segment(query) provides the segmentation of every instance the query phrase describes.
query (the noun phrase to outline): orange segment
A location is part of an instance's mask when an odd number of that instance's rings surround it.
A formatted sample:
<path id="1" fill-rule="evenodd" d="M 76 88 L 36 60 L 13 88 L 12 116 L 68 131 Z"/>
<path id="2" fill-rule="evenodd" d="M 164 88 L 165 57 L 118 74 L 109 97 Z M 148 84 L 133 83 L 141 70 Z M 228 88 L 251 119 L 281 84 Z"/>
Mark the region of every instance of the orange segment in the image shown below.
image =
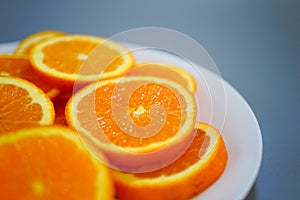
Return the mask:
<path id="1" fill-rule="evenodd" d="M 31 50 L 34 46 L 40 42 L 46 41 L 47 39 L 55 37 L 60 36 L 66 35 L 66 33 L 59 31 L 50 30 L 46 30 L 44 31 L 38 32 L 30 35 L 28 36 L 20 42 L 16 49 L 14 53 L 14 55 L 22 55 L 29 56 Z"/>
<path id="2" fill-rule="evenodd" d="M 17 78 L 7 77 L 0 77 L 0 134 L 34 126 L 52 124 L 54 120 L 54 114 L 55 116 L 53 105 L 50 99 L 37 87 L 31 83 L 25 80 Z"/>
<path id="3" fill-rule="evenodd" d="M 40 88 L 52 99 L 59 95 L 60 91 L 56 89 L 55 89 L 51 86 L 45 81 L 35 74 L 30 63 L 29 59 L 23 56 L 7 55 L 0 55 L 0 76 L 8 77 L 7 76 L 17 77 L 28 80 Z"/>
<path id="4" fill-rule="evenodd" d="M 66 36 L 60 37 L 50 39 L 37 45 L 31 52 L 30 59 L 36 71 L 44 77 L 48 82 L 64 91 L 72 91 L 75 81 L 78 87 L 101 79 L 106 79 L 122 75 L 133 66 L 134 60 L 132 53 L 128 51 L 125 47 L 115 42 L 99 37 L 84 35 L 70 35 Z"/>
<path id="5" fill-rule="evenodd" d="M 40 127 L 22 130 L 14 133 L 0 136 L 0 160 L 1 158 L 0 173 L 1 178 L 0 187 L 0 195 L 2 199 L 96 199 L 114 199 L 114 189 L 113 184 L 109 170 L 91 157 L 84 148 L 78 136 L 72 130 L 65 127 L 55 126 Z"/>
<path id="6" fill-rule="evenodd" d="M 131 76 L 151 76 L 163 78 L 176 82 L 189 89 L 192 93 L 196 93 L 196 81 L 192 75 L 188 72 L 187 71 L 176 66 L 171 65 L 163 63 L 147 62 L 143 63 L 138 64 L 128 72 L 127 71 L 126 75 Z"/>
<path id="7" fill-rule="evenodd" d="M 115 178 L 116 184 L 117 198 L 121 200 L 124 199 L 129 199 L 133 200 L 138 199 L 189 199 L 203 191 L 212 184 L 220 177 L 224 170 L 227 162 L 227 151 L 223 140 L 218 130 L 210 125 L 201 123 L 197 123 L 194 132 L 195 136 L 192 143 L 185 153 L 174 162 L 166 167 L 155 171 L 144 173 L 138 173 L 134 174 L 130 173 L 126 173 L 114 170 L 113 174 Z"/>

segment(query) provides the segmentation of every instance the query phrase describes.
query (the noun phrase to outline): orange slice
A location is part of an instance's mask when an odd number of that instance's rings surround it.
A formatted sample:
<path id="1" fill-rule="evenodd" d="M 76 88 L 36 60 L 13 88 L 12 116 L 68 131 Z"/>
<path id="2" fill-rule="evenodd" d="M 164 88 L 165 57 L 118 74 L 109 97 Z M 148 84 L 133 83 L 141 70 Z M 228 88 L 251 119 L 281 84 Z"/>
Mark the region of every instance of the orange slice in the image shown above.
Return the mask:
<path id="1" fill-rule="evenodd" d="M 30 59 L 36 71 L 43 76 L 45 80 L 46 80 L 54 86 L 64 91 L 72 91 L 74 83 L 76 82 L 77 87 L 102 79 L 106 79 L 120 76 L 130 69 L 134 63 L 134 59 L 132 53 L 128 51 L 125 47 L 113 41 L 108 40 L 104 38 L 86 35 L 69 35 L 50 39 L 37 45 L 31 52 Z"/>
<path id="2" fill-rule="evenodd" d="M 9 132 L 17 130 L 34 126 L 52 124 L 54 120 L 54 114 L 55 116 L 53 105 L 51 101 L 45 94 L 45 93 L 33 84 L 25 80 L 17 78 L 7 77 L 0 77 L 0 135 Z"/>
<path id="3" fill-rule="evenodd" d="M 104 199 L 102 200 L 114 199 L 114 189 L 110 172 L 105 166 L 96 161 L 89 155 L 76 134 L 70 129 L 66 127 L 52 126 L 39 127 L 21 130 L 10 134 L 0 136 L 0 157 L 1 161 L 0 170 L 0 175 L 1 179 L 0 186 L 0 193 L 1 199 L 96 199 Z"/>
<path id="4" fill-rule="evenodd" d="M 169 199 L 189 199 L 203 191 L 212 184 L 220 177 L 224 170 L 227 162 L 227 153 L 225 145 L 221 136 L 218 130 L 210 125 L 201 123 L 197 123 L 194 131 L 195 137 L 192 143 L 185 153 L 181 157 L 171 164 L 164 168 L 154 171 L 146 173 L 138 173 L 134 174 L 115 171 L 113 173 L 116 183 L 117 198 L 121 200 L 126 199 L 134 200 L 143 199 L 145 200 L 150 199 L 162 200 Z"/>
<path id="5" fill-rule="evenodd" d="M 196 81 L 192 75 L 188 72 L 187 71 L 176 66 L 171 65 L 163 63 L 147 62 L 143 63 L 139 63 L 126 74 L 126 75 L 131 76 L 152 76 L 156 77 L 165 78 L 167 79 L 178 83 L 189 89 L 192 93 L 195 93 L 197 88 L 196 85 Z"/>
<path id="6" fill-rule="evenodd" d="M 40 88 L 52 99 L 53 99 L 59 95 L 60 91 L 57 89 L 55 89 L 51 86 L 45 81 L 35 74 L 32 68 L 32 66 L 28 58 L 24 57 L 25 56 L 5 55 L 0 55 L 0 76 L 4 76 L 4 77 L 8 76 L 17 77 L 28 80 L 29 81 L 33 83 Z"/>
<path id="7" fill-rule="evenodd" d="M 75 93 L 66 106 L 66 118 L 68 124 L 82 134 L 83 138 L 91 147 L 94 152 L 100 151 L 107 156 L 113 166 L 119 168 L 128 167 L 128 170 L 142 170 L 140 163 L 134 162 L 130 162 L 130 160 L 137 160 L 136 156 L 144 156 L 146 153 L 155 152 L 159 158 L 163 159 L 165 155 L 168 156 L 166 151 L 158 153 L 156 152 L 170 146 L 176 146 L 178 151 L 182 148 L 181 143 L 191 137 L 194 126 L 196 115 L 196 105 L 194 97 L 186 88 L 174 82 L 164 79 L 152 77 L 138 76 L 127 77 L 107 80 L 92 84 Z M 150 160 L 147 156 L 143 158 L 138 158 L 139 162 L 145 162 L 142 166 L 147 166 L 147 162 L 152 162 L 153 156 Z"/>
<path id="8" fill-rule="evenodd" d="M 59 31 L 50 30 L 46 30 L 44 31 L 38 32 L 30 35 L 21 41 L 14 52 L 15 55 L 22 55 L 29 56 L 31 50 L 34 46 L 40 42 L 45 41 L 50 38 L 60 36 L 66 35 L 66 33 Z"/>

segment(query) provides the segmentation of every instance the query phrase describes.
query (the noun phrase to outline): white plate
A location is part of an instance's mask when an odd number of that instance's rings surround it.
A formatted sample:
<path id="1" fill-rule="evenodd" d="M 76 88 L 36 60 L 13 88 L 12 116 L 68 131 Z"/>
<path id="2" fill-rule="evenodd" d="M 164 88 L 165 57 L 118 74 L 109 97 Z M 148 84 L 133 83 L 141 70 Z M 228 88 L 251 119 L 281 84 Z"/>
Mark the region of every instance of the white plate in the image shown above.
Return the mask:
<path id="1" fill-rule="evenodd" d="M 202 78 L 197 79 L 198 89 L 196 95 L 197 100 L 199 100 L 199 105 L 200 113 L 205 113 L 199 117 L 199 120 L 209 122 L 221 130 L 228 152 L 229 157 L 227 166 L 223 174 L 217 181 L 201 194 L 195 197 L 197 200 L 242 199 L 246 197 L 257 177 L 261 164 L 263 147 L 262 146 L 262 139 L 259 125 L 253 112 L 250 107 L 240 94 L 229 84 L 214 74 L 200 67 L 199 68 Z M 183 62 L 162 52 L 153 52 L 136 52 L 134 53 L 138 62 L 146 60 L 153 61 L 157 61 L 175 63 Z M 0 53 L 11 53 L 18 43 L 13 42 L 11 43 L 0 44 Z M 221 81 L 222 87 L 212 85 Z M 186 67 L 182 67 L 190 71 L 194 69 Z M 224 98 L 221 94 L 225 94 L 226 100 Z M 220 98 L 215 95 L 221 95 Z M 145 53 L 148 55 L 146 59 Z"/>

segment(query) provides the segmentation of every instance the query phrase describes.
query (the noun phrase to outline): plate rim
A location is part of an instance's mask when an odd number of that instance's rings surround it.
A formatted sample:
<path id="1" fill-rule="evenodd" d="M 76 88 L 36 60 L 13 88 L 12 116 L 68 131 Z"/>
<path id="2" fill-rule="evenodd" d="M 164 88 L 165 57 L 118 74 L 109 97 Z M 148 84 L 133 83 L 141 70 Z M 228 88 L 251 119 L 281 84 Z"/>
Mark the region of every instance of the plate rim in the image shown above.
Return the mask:
<path id="1" fill-rule="evenodd" d="M 223 83 L 225 83 L 226 87 L 231 90 L 231 92 L 235 93 L 240 99 L 246 106 L 246 107 L 250 112 L 252 119 L 254 119 L 255 126 L 258 132 L 257 133 L 258 138 L 259 142 L 258 146 L 258 151 L 259 153 L 257 159 L 257 163 L 255 166 L 255 167 L 252 172 L 253 172 L 251 178 L 248 183 L 244 190 L 244 192 L 241 192 L 240 198 L 237 199 L 245 199 L 251 190 L 257 179 L 262 165 L 263 157 L 263 151 L 264 147 L 262 134 L 260 124 L 256 115 L 250 104 L 249 104 L 240 92 L 232 85 L 229 82 L 222 78 Z"/>

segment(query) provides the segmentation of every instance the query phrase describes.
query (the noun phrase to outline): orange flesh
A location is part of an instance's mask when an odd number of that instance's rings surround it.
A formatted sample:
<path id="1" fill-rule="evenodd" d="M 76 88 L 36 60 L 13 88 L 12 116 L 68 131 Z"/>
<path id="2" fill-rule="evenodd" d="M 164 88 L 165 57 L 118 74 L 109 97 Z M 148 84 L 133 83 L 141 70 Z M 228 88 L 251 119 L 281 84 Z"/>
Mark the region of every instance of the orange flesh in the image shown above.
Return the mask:
<path id="1" fill-rule="evenodd" d="M 123 62 L 122 57 L 116 60 L 115 59 L 119 57 L 120 53 L 104 45 L 100 45 L 97 43 L 93 43 L 89 41 L 79 41 L 74 40 L 72 41 L 62 42 L 55 43 L 45 47 L 42 51 L 45 56 L 43 60 L 43 63 L 51 68 L 55 69 L 58 71 L 69 74 L 74 74 L 78 73 L 84 75 L 91 75 L 98 74 L 104 71 L 107 65 L 110 68 L 105 71 L 112 71 L 116 69 L 119 64 Z M 83 63 L 85 64 L 83 68 L 81 68 Z M 90 55 L 94 49 L 96 51 L 91 54 Z M 115 60 L 113 63 L 111 63 L 114 59 Z M 87 57 L 92 55 L 92 57 Z"/>
<path id="2" fill-rule="evenodd" d="M 53 101 L 55 112 L 55 119 L 54 124 L 63 125 L 67 126 L 67 124 L 65 116 L 65 107 L 68 101 L 72 94 L 70 93 L 62 93 Z"/>
<path id="3" fill-rule="evenodd" d="M 141 127 L 145 127 L 151 123 L 151 117 L 149 114 L 150 107 L 159 104 L 163 107 L 165 114 L 165 123 L 159 132 L 155 135 L 151 137 L 143 138 L 136 137 L 127 133 L 120 129 L 112 113 L 112 98 L 117 99 L 118 97 L 112 95 L 119 94 L 127 94 L 126 87 L 130 87 L 130 84 L 138 84 L 131 82 L 129 83 L 118 83 L 118 91 L 113 94 L 115 83 L 111 83 L 104 86 L 100 86 L 96 91 L 94 98 L 92 95 L 84 97 L 79 103 L 77 108 L 78 112 L 78 120 L 81 122 L 81 126 L 88 130 L 91 130 L 92 124 L 88 122 L 90 117 L 91 109 L 95 110 L 98 123 L 104 134 L 111 142 L 118 146 L 125 147 L 135 147 L 144 146 L 149 144 L 166 140 L 176 135 L 180 127 L 184 117 L 182 112 L 183 108 L 183 104 L 180 100 L 180 96 L 178 97 L 173 93 L 171 89 L 159 84 L 151 83 L 144 84 L 135 90 L 129 99 L 129 107 L 126 111 L 130 116 L 134 123 Z M 132 113 L 139 110 L 139 108 L 143 108 L 144 112 L 137 116 Z M 120 105 L 116 105 L 117 109 L 126 106 L 120 102 Z M 95 102 L 95 108 L 90 107 Z"/>
<path id="4" fill-rule="evenodd" d="M 123 64 L 124 61 L 122 57 L 127 55 L 121 55 L 121 53 L 107 46 L 105 46 L 105 41 L 104 44 L 100 45 L 93 49 L 93 52 L 89 55 L 88 64 L 93 63 L 93 65 L 88 67 L 86 73 L 85 71 L 82 73 L 86 74 L 90 73 L 90 74 L 94 73 L 106 72 L 110 72 L 115 71 L 118 67 L 118 66 Z M 91 66 L 95 65 L 95 67 Z M 122 53 L 126 54 L 125 52 Z M 91 70 L 90 72 L 88 71 Z"/>
<path id="5" fill-rule="evenodd" d="M 61 36 L 66 34 L 62 32 L 52 32 L 54 33 L 50 33 L 46 35 L 44 35 L 37 41 L 31 41 L 31 44 L 30 45 L 26 47 L 25 52 L 24 50 L 23 54 L 28 55 L 30 55 L 30 53 L 34 46 L 40 42 L 46 41 L 51 38 L 57 36 Z"/>
<path id="6" fill-rule="evenodd" d="M 41 105 L 37 103 L 32 103 L 32 99 L 27 91 L 14 85 L 8 84 L 2 84 L 0 87 L 0 97 L 1 95 L 0 102 L 0 134 L 3 133 L 20 129 L 34 126 L 38 125 L 40 120 L 42 119 L 43 113 Z"/>
<path id="7" fill-rule="evenodd" d="M 210 138 L 208 135 L 207 137 L 205 132 L 199 129 L 195 129 L 194 132 L 195 136 L 193 142 L 183 155 L 182 155 L 175 161 L 166 167 L 162 168 L 162 169 L 151 172 L 143 173 L 139 173 L 133 174 L 138 177 L 151 178 L 159 177 L 164 175 L 167 176 L 178 173 L 185 170 L 185 169 L 194 164 L 198 162 L 204 154 L 206 150 L 207 147 L 209 146 Z"/>
<path id="8" fill-rule="evenodd" d="M 34 43 L 32 44 L 26 48 L 24 52 L 22 53 L 25 55 L 30 55 L 31 50 L 33 49 L 34 45 L 36 45 L 36 43 Z M 39 41 L 40 42 L 47 40 L 49 38 L 46 38 Z"/>
<path id="9" fill-rule="evenodd" d="M 25 58 L 11 57 L 0 57 L 0 76 L 10 76 L 22 78 L 27 80 L 33 83 L 43 90 L 44 92 L 48 92 L 53 88 L 47 84 L 48 83 L 42 81 L 40 77 L 35 74 L 33 70 L 29 60 Z"/>
<path id="10" fill-rule="evenodd" d="M 34 44 L 30 46 L 24 51 L 25 56 L 26 55 L 30 55 L 30 51 L 31 51 L 34 45 Z M 42 39 L 41 41 L 43 41 Z"/>
<path id="11" fill-rule="evenodd" d="M 45 137 L 37 136 L 24 138 L 12 143 L 8 143 L 0 145 L 0 158 L 1 162 L 0 169 L 1 180 L 0 185 L 0 196 L 4 199 L 95 199 L 95 194 L 97 190 L 95 180 L 97 176 L 97 171 L 89 156 L 86 152 L 79 150 L 75 143 L 67 140 L 60 136 L 54 136 Z"/>

